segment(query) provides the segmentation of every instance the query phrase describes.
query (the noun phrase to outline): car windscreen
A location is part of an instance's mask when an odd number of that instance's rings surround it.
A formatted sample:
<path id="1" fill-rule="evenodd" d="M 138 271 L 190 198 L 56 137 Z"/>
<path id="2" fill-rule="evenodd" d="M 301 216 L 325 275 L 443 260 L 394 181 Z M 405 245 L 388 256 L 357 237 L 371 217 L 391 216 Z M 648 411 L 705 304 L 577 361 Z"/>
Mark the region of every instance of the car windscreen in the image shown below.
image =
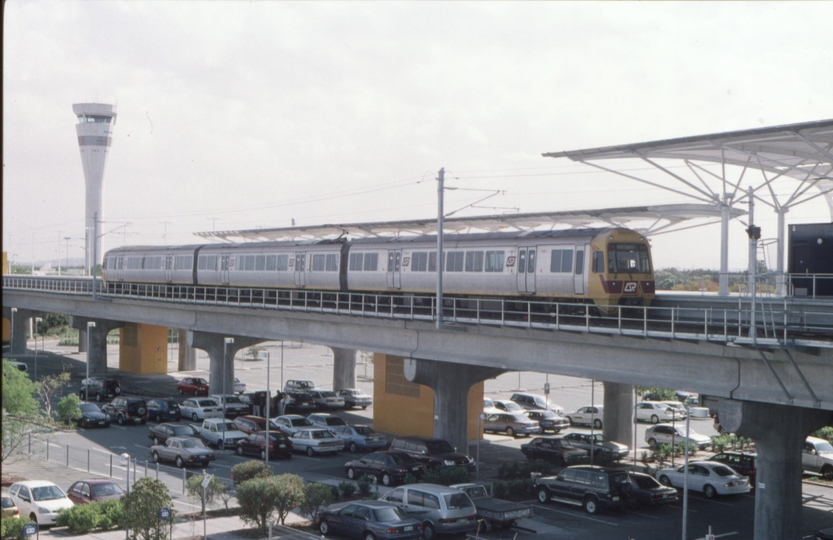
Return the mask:
<path id="1" fill-rule="evenodd" d="M 637 485 L 642 489 L 653 489 L 661 485 L 654 478 L 646 475 L 635 475 L 633 478 Z"/>
<path id="2" fill-rule="evenodd" d="M 32 487 L 32 496 L 35 501 L 42 501 L 60 499 L 65 497 L 64 493 L 58 487 L 53 485 L 53 486 Z"/>
<path id="3" fill-rule="evenodd" d="M 815 445 L 815 447 L 818 453 L 823 454 L 829 453 L 833 453 L 833 446 L 831 446 L 831 444 L 826 442 L 822 442 Z"/>
<path id="4" fill-rule="evenodd" d="M 346 423 L 342 418 L 338 417 L 330 417 L 325 419 L 325 423 L 329 426 L 341 426 L 346 425 Z"/>
<path id="5" fill-rule="evenodd" d="M 79 405 L 82 412 L 100 412 L 100 410 L 96 405 L 89 403 L 83 403 Z"/>
<path id="6" fill-rule="evenodd" d="M 180 409 L 179 405 L 177 402 L 173 401 L 168 401 L 164 403 L 167 403 L 170 411 L 176 411 Z"/>
<path id="7" fill-rule="evenodd" d="M 216 401 L 212 400 L 201 400 L 197 403 L 202 407 L 218 407 L 219 405 Z"/>
<path id="8" fill-rule="evenodd" d="M 208 385 L 208 383 L 206 380 L 201 378 L 198 378 L 193 380 L 193 384 L 200 385 Z"/>
<path id="9" fill-rule="evenodd" d="M 190 438 L 182 440 L 182 446 L 185 448 L 205 448 L 205 446 L 201 440 L 197 439 Z"/>
<path id="10" fill-rule="evenodd" d="M 305 418 L 294 418 L 290 420 L 293 427 L 298 427 L 311 426 L 312 424 Z"/>
<path id="11" fill-rule="evenodd" d="M 102 496 L 122 494 L 124 492 L 121 487 L 114 483 L 106 483 L 104 484 L 92 484 L 92 495 L 97 497 Z"/>
<path id="12" fill-rule="evenodd" d="M 430 454 L 451 453 L 455 452 L 454 448 L 447 441 L 441 440 L 436 440 L 434 441 L 428 441 L 426 444 Z"/>
<path id="13" fill-rule="evenodd" d="M 377 433 L 370 428 L 366 426 L 356 426 L 353 428 L 357 434 L 367 436 Z"/>
<path id="14" fill-rule="evenodd" d="M 313 431 L 311 436 L 315 439 L 323 439 L 334 438 L 334 436 L 328 431 Z"/>
<path id="15" fill-rule="evenodd" d="M 405 517 L 398 507 L 386 507 L 386 508 L 373 509 L 373 513 L 377 522 L 386 523 L 394 523 L 405 519 Z"/>
<path id="16" fill-rule="evenodd" d="M 190 436 L 195 434 L 194 430 L 191 426 L 183 425 L 176 425 L 172 426 L 175 436 Z"/>
<path id="17" fill-rule="evenodd" d="M 393 453 L 388 455 L 398 464 L 406 464 L 417 463 L 416 459 L 408 454 L 402 453 Z"/>
<path id="18" fill-rule="evenodd" d="M 242 403 L 240 399 L 236 396 L 224 396 L 224 399 L 226 403 Z"/>
<path id="19" fill-rule="evenodd" d="M 473 507 L 473 503 L 467 495 L 463 493 L 458 494 L 449 494 L 443 495 L 446 503 L 446 507 L 450 509 L 463 509 Z"/>
<path id="20" fill-rule="evenodd" d="M 321 391 L 320 394 L 322 397 L 329 398 L 333 398 L 337 397 L 335 393 L 331 391 Z"/>
<path id="21" fill-rule="evenodd" d="M 728 467 L 724 466 L 717 466 L 712 468 L 713 472 L 719 476 L 724 477 L 732 476 L 736 476 L 736 472 Z"/>

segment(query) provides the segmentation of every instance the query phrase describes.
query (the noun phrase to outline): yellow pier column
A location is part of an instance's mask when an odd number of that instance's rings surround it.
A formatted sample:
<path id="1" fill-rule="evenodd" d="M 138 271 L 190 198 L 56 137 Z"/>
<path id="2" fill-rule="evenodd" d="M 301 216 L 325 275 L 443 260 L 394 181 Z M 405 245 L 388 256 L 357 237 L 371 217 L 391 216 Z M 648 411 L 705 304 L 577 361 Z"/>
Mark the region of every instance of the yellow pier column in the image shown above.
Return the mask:
<path id="1" fill-rule="evenodd" d="M 168 328 L 159 326 L 144 324 L 128 323 L 120 329 L 120 348 L 119 369 L 133 373 L 142 374 L 167 373 Z"/>

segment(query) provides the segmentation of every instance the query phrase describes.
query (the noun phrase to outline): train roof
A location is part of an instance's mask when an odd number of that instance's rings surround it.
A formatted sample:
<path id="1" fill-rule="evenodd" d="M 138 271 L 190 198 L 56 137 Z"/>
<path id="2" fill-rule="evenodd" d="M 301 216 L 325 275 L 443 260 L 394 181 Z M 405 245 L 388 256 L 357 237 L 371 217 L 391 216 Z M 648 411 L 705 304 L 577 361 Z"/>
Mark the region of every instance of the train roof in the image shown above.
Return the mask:
<path id="1" fill-rule="evenodd" d="M 583 238 L 591 238 L 603 232 L 618 230 L 630 230 L 620 227 L 606 227 L 602 228 L 582 228 L 578 229 L 540 230 L 505 232 L 461 233 L 443 234 L 443 242 L 473 241 L 506 240 L 548 239 Z M 371 237 L 352 240 L 351 245 L 399 243 L 424 243 L 429 242 L 436 243 L 437 234 L 425 235 L 390 237 Z"/>

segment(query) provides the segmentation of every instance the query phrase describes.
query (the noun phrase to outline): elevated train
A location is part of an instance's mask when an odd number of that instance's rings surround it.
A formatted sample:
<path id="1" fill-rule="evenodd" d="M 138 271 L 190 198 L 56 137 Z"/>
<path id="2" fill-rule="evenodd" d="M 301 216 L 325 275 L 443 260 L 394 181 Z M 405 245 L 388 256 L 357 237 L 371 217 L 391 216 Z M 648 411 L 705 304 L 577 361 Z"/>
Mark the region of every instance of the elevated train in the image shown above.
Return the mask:
<path id="1" fill-rule="evenodd" d="M 132 285 L 147 284 L 191 285 L 208 289 L 254 288 L 301 292 L 305 290 L 408 295 L 430 304 L 436 290 L 436 235 L 364 238 L 352 240 L 290 241 L 115 248 L 106 252 L 102 271 L 109 291 L 128 290 Z M 624 228 L 588 228 L 567 230 L 500 233 L 446 234 L 444 238 L 443 291 L 449 301 L 501 298 L 507 300 L 593 304 L 602 312 L 611 313 L 619 306 L 648 306 L 656 294 L 650 246 L 646 238 L 634 231 Z"/>

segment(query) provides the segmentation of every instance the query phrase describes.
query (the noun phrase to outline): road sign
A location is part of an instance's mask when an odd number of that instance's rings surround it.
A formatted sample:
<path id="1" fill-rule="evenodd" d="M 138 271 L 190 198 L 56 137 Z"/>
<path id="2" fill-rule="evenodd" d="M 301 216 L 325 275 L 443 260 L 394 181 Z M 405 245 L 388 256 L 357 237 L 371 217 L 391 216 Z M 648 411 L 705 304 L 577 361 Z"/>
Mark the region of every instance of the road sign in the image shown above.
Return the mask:
<path id="1" fill-rule="evenodd" d="M 209 474 L 205 474 L 204 478 L 202 482 L 202 487 L 206 489 L 209 485 L 213 477 Z"/>
<path id="2" fill-rule="evenodd" d="M 171 519 L 171 512 L 170 508 L 165 507 L 160 509 L 158 515 L 160 520 L 167 520 Z"/>
<path id="3" fill-rule="evenodd" d="M 38 525 L 35 523 L 29 523 L 23 526 L 23 535 L 26 536 L 31 536 L 37 534 L 38 530 Z"/>

